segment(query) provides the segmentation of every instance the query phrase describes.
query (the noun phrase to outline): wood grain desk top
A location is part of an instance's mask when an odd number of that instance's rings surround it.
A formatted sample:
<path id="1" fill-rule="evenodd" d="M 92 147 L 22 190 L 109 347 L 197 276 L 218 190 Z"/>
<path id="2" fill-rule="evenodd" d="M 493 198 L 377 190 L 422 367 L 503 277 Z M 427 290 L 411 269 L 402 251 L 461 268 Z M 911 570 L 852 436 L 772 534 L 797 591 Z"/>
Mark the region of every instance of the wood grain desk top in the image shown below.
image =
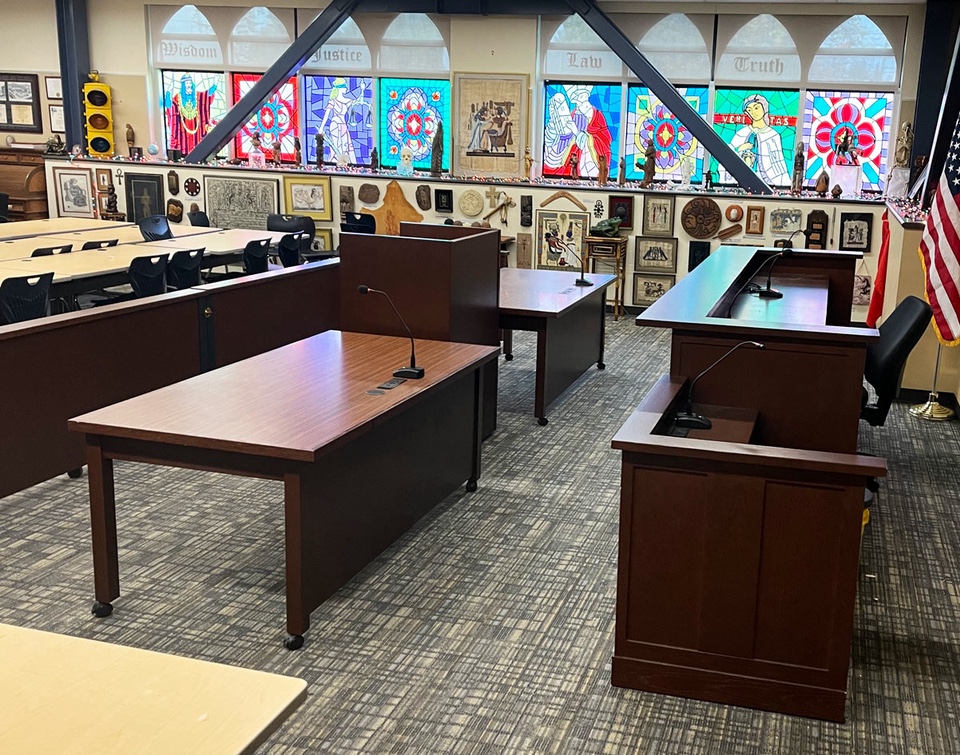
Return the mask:
<path id="1" fill-rule="evenodd" d="M 756 294 L 744 292 L 740 294 L 730 310 L 732 319 L 817 327 L 826 325 L 829 290 L 829 279 L 825 276 L 789 277 L 780 277 L 773 275 L 771 286 L 784 294 L 781 299 L 771 299 L 761 298 Z M 765 286 L 766 280 L 765 275 L 754 279 L 760 286 Z"/>
<path id="2" fill-rule="evenodd" d="M 160 755 L 169 753 L 223 755 L 253 752 L 306 698 L 307 683 L 301 679 L 18 627 L 0 624 L 0 659 L 7 679 L 0 689 L 0 725 L 4 751 L 26 755 L 81 753 Z"/>
<path id="3" fill-rule="evenodd" d="M 107 221 L 96 219 L 60 217 L 10 222 L 0 225 L 0 238 L 9 239 L 76 231 L 133 226 L 132 223 L 117 221 Z"/>
<path id="4" fill-rule="evenodd" d="M 500 313 L 505 314 L 549 317 L 556 317 L 590 296 L 602 291 L 617 278 L 611 274 L 586 274 L 586 279 L 593 282 L 593 286 L 576 286 L 574 282 L 581 273 L 547 270 L 532 270 L 513 268 L 503 268 L 500 272 Z"/>
<path id="5" fill-rule="evenodd" d="M 82 432 L 254 454 L 260 456 L 312 462 L 327 452 L 359 435 L 424 392 L 459 375 L 478 364 L 495 359 L 500 347 L 417 340 L 417 362 L 427 370 L 424 380 L 410 380 L 377 396 L 367 393 L 391 377 L 394 370 L 409 363 L 410 339 L 336 331 L 326 332 L 70 420 L 69 428 Z"/>

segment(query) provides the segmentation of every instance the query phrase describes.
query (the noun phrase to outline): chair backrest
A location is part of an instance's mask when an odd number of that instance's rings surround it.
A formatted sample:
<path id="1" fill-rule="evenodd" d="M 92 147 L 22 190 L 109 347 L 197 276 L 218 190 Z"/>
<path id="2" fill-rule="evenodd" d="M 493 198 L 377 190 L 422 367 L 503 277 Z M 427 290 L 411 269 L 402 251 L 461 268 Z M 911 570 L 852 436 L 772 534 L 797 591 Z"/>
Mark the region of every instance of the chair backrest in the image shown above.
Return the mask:
<path id="1" fill-rule="evenodd" d="M 116 246 L 118 243 L 118 239 L 112 239 L 108 240 L 92 241 L 85 241 L 80 250 L 90 250 L 101 249 Z"/>
<path id="2" fill-rule="evenodd" d="M 201 271 L 204 249 L 200 249 L 179 251 L 172 255 L 167 264 L 166 273 L 168 287 L 180 290 L 201 284 Z"/>
<path id="3" fill-rule="evenodd" d="M 346 212 L 343 217 L 343 221 L 340 226 L 341 232 L 346 232 L 376 234 L 376 217 L 367 213 L 362 213 Z"/>
<path id="4" fill-rule="evenodd" d="M 9 194 L 4 192 L 0 192 L 0 217 L 7 221 L 9 213 Z"/>
<path id="5" fill-rule="evenodd" d="M 162 215 L 154 215 L 143 218 L 138 221 L 138 226 L 145 241 L 153 241 L 169 239 L 173 238 L 173 234 L 166 216 Z"/>
<path id="6" fill-rule="evenodd" d="M 54 274 L 50 272 L 35 276 L 18 277 L 5 279 L 0 285 L 0 320 L 8 323 L 21 322 L 49 315 L 50 305 L 49 294 Z"/>
<path id="7" fill-rule="evenodd" d="M 243 253 L 243 265 L 245 273 L 250 274 L 265 272 L 268 270 L 268 253 L 271 239 L 267 238 L 266 239 L 254 240 L 247 243 Z"/>
<path id="8" fill-rule="evenodd" d="M 205 227 L 210 227 L 210 221 L 205 211 L 198 210 L 196 211 L 188 212 L 187 215 L 189 221 L 192 226 Z"/>
<path id="9" fill-rule="evenodd" d="M 304 231 L 305 235 L 301 242 L 301 252 L 305 253 L 309 251 L 316 234 L 316 224 L 313 218 L 303 215 L 269 214 L 267 218 L 267 229 L 271 231 L 289 233 Z"/>
<path id="10" fill-rule="evenodd" d="M 900 303 L 879 328 L 880 337 L 878 341 L 869 345 L 867 349 L 865 367 L 865 378 L 877 393 L 876 403 L 864 406 L 860 416 L 874 426 L 883 426 L 893 400 L 897 394 L 907 358 L 922 336 L 931 320 L 932 310 L 926 302 L 914 296 L 908 296 Z"/>
<path id="11" fill-rule="evenodd" d="M 55 254 L 64 254 L 72 252 L 72 243 L 59 246 L 43 247 L 35 249 L 32 253 L 31 257 L 36 257 L 47 256 Z"/>
<path id="12" fill-rule="evenodd" d="M 168 261 L 167 254 L 161 254 L 155 257 L 145 256 L 132 259 L 128 271 L 130 284 L 136 297 L 140 298 L 165 293 L 166 289 L 166 280 L 165 273 Z"/>
<path id="13" fill-rule="evenodd" d="M 287 234 L 282 237 L 277 245 L 277 249 L 280 260 L 284 268 L 299 265 L 301 261 L 302 242 L 305 232 L 299 230 L 298 232 Z"/>

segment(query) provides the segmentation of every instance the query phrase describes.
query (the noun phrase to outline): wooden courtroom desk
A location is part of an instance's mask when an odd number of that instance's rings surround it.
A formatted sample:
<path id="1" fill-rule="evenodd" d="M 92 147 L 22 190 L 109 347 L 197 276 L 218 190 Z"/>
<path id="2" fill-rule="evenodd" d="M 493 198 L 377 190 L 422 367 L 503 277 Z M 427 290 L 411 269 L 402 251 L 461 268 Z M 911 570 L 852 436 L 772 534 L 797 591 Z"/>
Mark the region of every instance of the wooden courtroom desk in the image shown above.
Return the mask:
<path id="1" fill-rule="evenodd" d="M 12 239 L 77 231 L 136 226 L 132 223 L 117 221 L 107 221 L 96 219 L 59 217 L 11 222 L 0 225 L 0 239 Z"/>
<path id="2" fill-rule="evenodd" d="M 603 370 L 605 307 L 605 290 L 616 278 L 612 274 L 589 274 L 585 277 L 595 285 L 580 288 L 573 283 L 580 275 L 561 271 L 503 268 L 500 272 L 500 327 L 507 331 L 515 329 L 537 332 L 537 357 L 535 403 L 534 413 L 540 425 L 547 425 L 546 408 L 593 364 Z M 508 361 L 512 359 L 512 338 L 505 338 L 505 356 Z"/>
<path id="3" fill-rule="evenodd" d="M 0 688 L 0 734 L 3 751 L 23 755 L 42 755 L 76 753 L 163 755 L 168 753 L 218 755 L 253 753 L 306 698 L 307 682 L 295 678 L 8 625 L 0 623 L 0 657 L 6 680 Z"/>
<path id="4" fill-rule="evenodd" d="M 389 391 L 376 388 L 409 360 L 409 339 L 338 331 L 326 332 L 70 420 L 70 429 L 86 433 L 91 505 L 97 615 L 108 615 L 120 593 L 114 492 L 113 459 L 126 459 L 282 480 L 285 491 L 287 648 L 300 648 L 312 611 L 421 517 L 467 479 L 467 490 L 475 490 L 480 474 L 482 367 L 498 355 L 497 347 L 433 341 L 418 341 L 418 362 L 426 368 L 425 379 L 408 381 Z"/>

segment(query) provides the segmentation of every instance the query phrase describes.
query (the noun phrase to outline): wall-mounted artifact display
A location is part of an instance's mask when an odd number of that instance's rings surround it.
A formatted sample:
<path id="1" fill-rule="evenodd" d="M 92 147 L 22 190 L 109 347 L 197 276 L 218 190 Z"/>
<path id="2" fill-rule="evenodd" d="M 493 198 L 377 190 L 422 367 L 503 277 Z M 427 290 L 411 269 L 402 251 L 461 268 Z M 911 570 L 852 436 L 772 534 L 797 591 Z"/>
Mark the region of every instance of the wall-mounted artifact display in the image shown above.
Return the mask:
<path id="1" fill-rule="evenodd" d="M 637 84 L 628 85 L 626 124 L 626 178 L 631 181 L 643 178 L 644 146 L 652 143 L 655 149 L 655 169 L 660 178 L 675 181 L 683 179 L 684 165 L 693 181 L 701 182 L 703 172 L 704 150 L 688 129 L 663 104 L 659 98 L 645 86 Z M 678 87 L 677 91 L 702 118 L 707 119 L 708 93 L 707 87 Z"/>
<path id="2" fill-rule="evenodd" d="M 147 174 L 141 174 L 126 172 L 125 177 L 126 214 L 129 221 L 136 222 L 148 216 L 164 214 L 165 207 L 163 200 L 163 179 L 161 175 Z M 218 225 L 222 228 L 231 226 Z"/>
<path id="3" fill-rule="evenodd" d="M 380 189 L 376 184 L 368 183 L 364 183 L 359 188 L 357 196 L 360 201 L 365 204 L 370 205 L 376 204 L 380 198 Z"/>
<path id="4" fill-rule="evenodd" d="M 520 74 L 502 74 L 492 75 L 457 73 L 454 77 L 454 99 L 453 132 L 454 150 L 453 171 L 456 175 L 509 176 L 522 175 L 524 168 L 523 157 L 526 145 L 527 121 L 526 113 L 528 76 Z"/>
<path id="5" fill-rule="evenodd" d="M 856 251 L 867 253 L 871 252 L 872 213 L 841 213 L 839 231 L 839 251 Z"/>
<path id="6" fill-rule="evenodd" d="M 517 234 L 517 267 L 521 269 L 531 269 L 533 266 L 533 243 L 532 234 L 522 232 Z"/>
<path id="7" fill-rule="evenodd" d="M 537 210 L 536 267 L 542 269 L 556 269 L 575 270 L 580 268 L 590 224 L 590 213 L 571 211 Z"/>
<path id="8" fill-rule="evenodd" d="M 763 234 L 764 230 L 765 210 L 764 206 L 760 205 L 758 206 L 748 206 L 746 212 L 746 228 L 745 232 L 748 234 L 757 235 Z"/>
<path id="9" fill-rule="evenodd" d="M 285 208 L 286 213 L 306 215 L 317 220 L 332 220 L 331 187 L 331 180 L 329 176 L 292 175 L 283 177 Z"/>
<path id="10" fill-rule="evenodd" d="M 677 238 L 653 238 L 638 236 L 636 240 L 634 266 L 635 271 L 676 272 L 677 267 L 677 252 L 678 242 Z"/>
<path id="11" fill-rule="evenodd" d="M 600 219 L 604 217 L 604 206 L 602 200 L 599 199 L 594 202 L 593 212 L 594 218 Z"/>
<path id="12" fill-rule="evenodd" d="M 230 228 L 266 229 L 267 215 L 278 212 L 279 196 L 279 182 L 273 179 L 235 178 L 206 175 L 204 179 L 205 191 L 205 210 L 213 227 Z M 330 219 L 328 186 L 324 205 L 327 209 L 327 219 Z"/>
<path id="13" fill-rule="evenodd" d="M 634 280 L 633 305 L 638 306 L 648 306 L 652 304 L 665 294 L 675 283 L 676 276 L 650 273 L 634 273 Z"/>
<path id="14" fill-rule="evenodd" d="M 479 192 L 473 189 L 468 189 L 461 193 L 458 202 L 458 207 L 463 215 L 469 217 L 477 217 L 484 209 L 484 198 Z"/>
<path id="15" fill-rule="evenodd" d="M 620 84 L 591 84 L 583 82 L 548 82 L 544 90 L 544 118 L 542 175 L 547 176 L 597 178 L 600 170 L 595 156 L 603 154 L 611 168 L 619 163 L 620 126 L 622 91 Z"/>
<path id="16" fill-rule="evenodd" d="M 339 189 L 339 201 L 341 217 L 342 217 L 348 212 L 355 212 L 354 190 L 353 186 L 341 185 Z"/>
<path id="17" fill-rule="evenodd" d="M 520 225 L 523 227 L 529 227 L 533 225 L 533 199 L 532 195 L 521 195 L 520 202 Z"/>
<path id="18" fill-rule="evenodd" d="M 431 197 L 431 190 L 429 185 L 420 185 L 416 187 L 415 195 L 417 206 L 424 211 L 428 211 L 432 208 Z"/>
<path id="19" fill-rule="evenodd" d="M 35 74 L 0 73 L 0 131 L 14 131 L 32 133 L 42 133 L 43 129 L 41 118 L 39 86 L 39 77 Z"/>
<path id="20" fill-rule="evenodd" d="M 191 177 L 184 180 L 184 190 L 188 196 L 195 197 L 199 195 L 201 191 L 201 185 L 198 179 Z"/>
<path id="21" fill-rule="evenodd" d="M 731 204 L 725 209 L 724 213 L 727 220 L 734 223 L 739 222 L 743 217 L 743 208 L 738 204 Z"/>
<path id="22" fill-rule="evenodd" d="M 453 212 L 453 191 L 448 189 L 434 189 L 434 202 L 436 211 L 439 212 L 449 213 Z"/>
<path id="23" fill-rule="evenodd" d="M 388 235 L 399 235 L 399 227 L 401 222 L 419 222 L 423 220 L 423 215 L 413 207 L 405 197 L 399 182 L 391 180 L 385 191 L 383 202 L 379 208 L 369 211 L 376 219 L 376 225 L 377 233 Z"/>
<path id="24" fill-rule="evenodd" d="M 673 234 L 674 224 L 675 197 L 671 195 L 660 196 L 656 195 L 646 195 L 644 201 L 642 231 L 644 235 L 669 236 Z"/>
<path id="25" fill-rule="evenodd" d="M 56 195 L 58 215 L 65 217 L 88 218 L 96 217 L 96 207 L 93 189 L 92 174 L 88 169 L 54 167 L 52 174 Z"/>
<path id="26" fill-rule="evenodd" d="M 634 195 L 609 195 L 609 217 L 614 218 L 618 218 L 620 221 L 619 229 L 623 230 L 633 230 L 634 202 Z M 670 216 L 672 222 L 672 209 L 671 207 Z"/>
<path id="27" fill-rule="evenodd" d="M 707 197 L 698 197 L 687 202 L 681 212 L 681 226 L 686 233 L 694 238 L 705 239 L 715 236 L 719 229 L 723 217 L 719 205 L 713 200 Z"/>
<path id="28" fill-rule="evenodd" d="M 180 183 L 178 174 L 173 169 L 167 172 L 167 187 L 170 194 L 176 196 L 180 190 Z"/>
<path id="29" fill-rule="evenodd" d="M 96 188 L 98 192 L 105 192 L 109 186 L 113 184 L 113 180 L 110 168 L 99 168 L 95 170 L 96 180 Z"/>
<path id="30" fill-rule="evenodd" d="M 803 216 L 802 210 L 795 208 L 777 208 L 770 211 L 769 232 L 776 234 L 789 234 L 800 230 Z"/>
<path id="31" fill-rule="evenodd" d="M 806 238 L 806 247 L 810 249 L 827 249 L 827 235 L 829 220 L 827 213 L 822 210 L 814 210 L 807 214 L 805 234 Z"/>
<path id="32" fill-rule="evenodd" d="M 303 75 L 303 105 L 306 134 L 322 133 L 324 139 L 322 161 L 334 163 L 341 155 L 348 165 L 367 165 L 371 163 L 375 141 L 374 132 L 374 85 L 372 77 L 330 75 Z M 307 163 L 317 165 L 317 145 L 315 139 L 307 139 Z"/>
<path id="33" fill-rule="evenodd" d="M 865 306 L 869 305 L 872 291 L 872 283 L 871 276 L 865 273 L 860 275 L 859 273 L 854 275 L 854 290 L 852 302 L 853 306 Z"/>
<path id="34" fill-rule="evenodd" d="M 169 221 L 179 223 L 183 220 L 183 205 L 181 201 L 176 199 L 171 198 L 167 200 L 166 207 L 166 216 Z"/>
<path id="35" fill-rule="evenodd" d="M 448 79 L 406 79 L 380 78 L 379 83 L 379 148 L 381 168 L 388 170 L 397 168 L 401 152 L 405 147 L 411 151 L 413 169 L 431 170 L 431 156 L 434 136 L 440 123 L 449 121 L 450 113 L 451 86 Z M 444 137 L 444 155 L 441 170 L 449 170 L 449 141 L 451 128 Z"/>
<path id="36" fill-rule="evenodd" d="M 711 250 L 711 244 L 707 241 L 690 241 L 688 255 L 688 272 L 693 270 L 709 257 Z"/>

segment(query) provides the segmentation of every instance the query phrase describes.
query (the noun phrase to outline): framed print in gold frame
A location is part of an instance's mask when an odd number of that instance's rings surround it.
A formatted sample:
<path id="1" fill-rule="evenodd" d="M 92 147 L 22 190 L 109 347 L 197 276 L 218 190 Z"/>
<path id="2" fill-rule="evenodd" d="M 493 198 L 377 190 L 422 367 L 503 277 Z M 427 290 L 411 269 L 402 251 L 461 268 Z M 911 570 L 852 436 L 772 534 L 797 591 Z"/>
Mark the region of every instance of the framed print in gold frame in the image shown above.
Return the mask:
<path id="1" fill-rule="evenodd" d="M 291 214 L 306 215 L 316 220 L 329 221 L 333 219 L 331 197 L 331 180 L 329 176 L 298 176 L 284 176 L 283 181 L 285 203 L 284 208 L 286 213 Z"/>
<path id="2" fill-rule="evenodd" d="M 326 228 L 317 228 L 314 240 L 314 252 L 325 253 L 331 253 L 334 251 L 333 242 L 333 233 L 332 229 Z"/>

